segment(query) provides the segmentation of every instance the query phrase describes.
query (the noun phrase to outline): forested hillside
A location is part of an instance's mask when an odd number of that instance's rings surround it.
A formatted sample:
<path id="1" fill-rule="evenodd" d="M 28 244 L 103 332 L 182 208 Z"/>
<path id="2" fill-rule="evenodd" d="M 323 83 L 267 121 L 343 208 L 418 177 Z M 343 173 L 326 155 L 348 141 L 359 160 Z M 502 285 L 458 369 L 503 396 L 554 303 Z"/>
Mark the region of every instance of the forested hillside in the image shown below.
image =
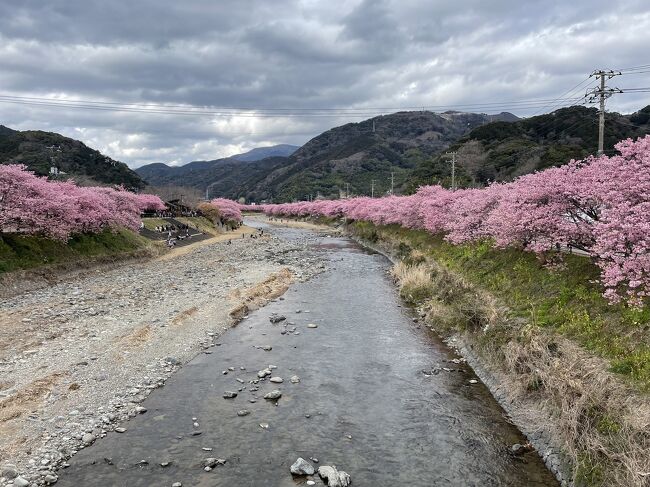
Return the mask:
<path id="1" fill-rule="evenodd" d="M 48 175 L 51 167 L 55 167 L 64 174 L 58 175 L 59 179 L 73 178 L 80 185 L 122 185 L 130 189 L 140 189 L 145 187 L 141 177 L 125 164 L 108 157 L 78 141 L 56 133 L 39 131 L 16 131 L 0 125 L 0 164 L 24 164 L 38 175 Z"/>
<path id="2" fill-rule="evenodd" d="M 596 108 L 573 106 L 550 113 L 512 122 L 494 122 L 474 129 L 467 135 L 451 146 L 448 150 L 457 152 L 457 181 L 460 186 L 482 186 L 491 181 L 508 181 L 518 176 L 550 167 L 564 164 L 572 158 L 578 159 L 597 153 L 598 137 L 598 112 Z M 607 113 L 604 145 L 606 154 L 614 154 L 614 144 L 625 138 L 636 137 L 650 133 L 650 105 L 632 115 L 623 115 L 616 113 Z M 451 177 L 451 162 L 440 155 L 421 162 L 413 172 L 407 188 L 412 192 L 420 185 L 438 183 L 449 185 Z"/>

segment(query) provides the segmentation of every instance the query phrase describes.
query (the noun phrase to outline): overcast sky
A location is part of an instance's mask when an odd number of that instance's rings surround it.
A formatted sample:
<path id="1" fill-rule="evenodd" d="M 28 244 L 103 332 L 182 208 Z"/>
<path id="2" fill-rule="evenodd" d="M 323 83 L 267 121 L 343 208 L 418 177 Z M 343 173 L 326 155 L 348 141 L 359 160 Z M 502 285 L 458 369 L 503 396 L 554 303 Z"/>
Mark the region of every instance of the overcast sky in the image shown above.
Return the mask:
<path id="1" fill-rule="evenodd" d="M 451 106 L 490 114 L 505 109 L 521 116 L 547 111 L 555 104 L 507 105 L 512 100 L 555 99 L 583 81 L 596 68 L 618 69 L 650 64 L 650 3 L 646 0 L 533 1 L 519 0 L 319 0 L 218 0 L 23 0 L 0 2 L 0 95 L 130 103 L 246 108 L 228 116 L 163 114 L 54 107 L 0 102 L 0 123 L 20 130 L 38 129 L 58 132 L 77 139 L 133 167 L 152 162 L 179 164 L 199 159 L 214 159 L 268 144 L 289 143 L 299 145 L 332 126 L 368 118 L 350 113 L 318 116 L 260 117 L 255 110 L 270 109 L 358 108 L 371 115 L 378 108 Z M 608 99 L 608 109 L 629 113 L 650 103 L 650 93 L 624 94 Z M 650 71 L 612 78 L 610 87 L 650 87 Z M 582 94 L 589 85 L 586 81 L 575 93 Z"/>

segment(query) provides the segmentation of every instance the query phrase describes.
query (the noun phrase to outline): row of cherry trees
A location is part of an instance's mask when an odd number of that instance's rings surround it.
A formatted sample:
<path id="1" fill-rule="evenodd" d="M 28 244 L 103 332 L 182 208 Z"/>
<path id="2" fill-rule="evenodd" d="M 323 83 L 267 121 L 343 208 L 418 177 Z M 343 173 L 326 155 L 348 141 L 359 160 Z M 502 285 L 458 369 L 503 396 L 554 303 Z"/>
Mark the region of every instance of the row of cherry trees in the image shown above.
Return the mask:
<path id="1" fill-rule="evenodd" d="M 42 236 L 65 241 L 73 234 L 102 232 L 105 228 L 125 227 L 136 231 L 140 225 L 140 216 L 143 211 L 165 210 L 165 205 L 158 196 L 147 194 L 136 194 L 125 190 L 105 187 L 80 187 L 71 182 L 52 181 L 28 171 L 24 165 L 0 165 L 0 233 L 17 233 Z"/>
<path id="2" fill-rule="evenodd" d="M 575 248 L 586 252 L 600 268 L 606 297 L 614 302 L 624 299 L 633 304 L 641 304 L 650 294 L 650 135 L 635 141 L 630 139 L 620 142 L 616 147 L 621 155 L 593 157 L 580 161 L 572 161 L 566 165 L 523 176 L 510 183 L 495 183 L 484 189 L 466 189 L 453 192 L 438 186 L 425 186 L 412 196 L 319 201 L 261 206 L 270 215 L 343 217 L 353 220 L 364 220 L 379 224 L 396 224 L 415 229 L 424 229 L 434 234 L 443 234 L 448 241 L 457 244 L 489 239 L 498 247 L 514 247 L 540 254 Z"/>
<path id="3" fill-rule="evenodd" d="M 243 219 L 241 211 L 242 205 L 232 200 L 221 198 L 217 198 L 210 201 L 210 204 L 214 206 L 219 210 L 220 216 L 223 222 L 228 222 L 241 223 Z"/>

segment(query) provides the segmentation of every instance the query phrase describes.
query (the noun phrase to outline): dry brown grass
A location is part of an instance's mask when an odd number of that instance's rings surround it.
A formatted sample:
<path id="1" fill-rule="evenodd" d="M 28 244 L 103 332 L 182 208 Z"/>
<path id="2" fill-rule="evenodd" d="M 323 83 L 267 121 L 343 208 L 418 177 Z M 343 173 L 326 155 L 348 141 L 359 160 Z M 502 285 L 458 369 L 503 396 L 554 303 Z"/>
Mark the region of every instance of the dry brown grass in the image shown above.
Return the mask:
<path id="1" fill-rule="evenodd" d="M 283 295 L 293 281 L 293 274 L 288 268 L 284 268 L 279 271 L 270 275 L 269 277 L 247 289 L 237 289 L 230 293 L 229 298 L 236 303 L 229 313 L 231 317 L 237 321 L 255 309 L 261 307 L 269 301 Z"/>
<path id="2" fill-rule="evenodd" d="M 454 329 L 464 329 L 469 326 L 474 329 L 481 329 L 485 331 L 502 321 L 501 311 L 495 299 L 487 293 L 476 289 L 461 277 L 450 272 L 445 268 L 434 262 L 429 261 L 423 262 L 426 257 L 421 253 L 411 252 L 408 262 L 419 262 L 414 264 L 408 264 L 402 261 L 393 266 L 391 273 L 400 286 L 400 293 L 408 302 L 418 305 L 430 321 L 435 323 L 440 331 L 446 331 Z"/>
<path id="3" fill-rule="evenodd" d="M 128 347 L 128 348 L 141 346 L 150 340 L 152 332 L 152 326 L 148 324 L 135 329 L 117 338 L 114 342 L 119 343 L 120 347 L 116 348 L 115 354 L 121 357 L 122 356 L 121 349 L 123 347 Z"/>
<path id="4" fill-rule="evenodd" d="M 421 264 L 410 265 L 403 262 L 399 262 L 391 268 L 391 275 L 397 280 L 402 288 L 415 288 L 430 287 L 432 282 L 431 276 L 431 272 L 428 266 Z"/>
<path id="5" fill-rule="evenodd" d="M 502 352 L 504 369 L 517 379 L 514 383 L 520 387 L 513 392 L 521 401 L 532 395 L 542 400 L 554 416 L 554 425 L 563 441 L 567 452 L 575 463 L 575 481 L 613 486 L 647 487 L 650 483 L 650 409 L 647 398 L 636 393 L 608 371 L 608 363 L 587 353 L 575 344 L 566 339 L 557 337 L 531 326 L 524 326 L 519 331 L 517 339 L 507 343 Z"/>
<path id="6" fill-rule="evenodd" d="M 175 316 L 172 320 L 171 324 L 174 326 L 178 326 L 182 324 L 187 319 L 191 317 L 198 312 L 198 306 L 194 306 L 182 311 Z"/>
<path id="7" fill-rule="evenodd" d="M 55 372 L 34 381 L 22 388 L 14 394 L 0 402 L 0 424 L 19 417 L 27 411 L 31 411 L 34 407 L 60 380 L 66 374 L 61 372 Z"/>

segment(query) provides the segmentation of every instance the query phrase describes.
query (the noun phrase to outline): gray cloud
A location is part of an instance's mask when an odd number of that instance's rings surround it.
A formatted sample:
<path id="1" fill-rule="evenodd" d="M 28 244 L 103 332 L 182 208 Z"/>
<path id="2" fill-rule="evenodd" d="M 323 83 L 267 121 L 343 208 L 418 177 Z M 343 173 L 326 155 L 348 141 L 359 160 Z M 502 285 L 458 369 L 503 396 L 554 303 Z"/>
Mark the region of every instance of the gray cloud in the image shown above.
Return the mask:
<path id="1" fill-rule="evenodd" d="M 271 2 L 247 0 L 214 1 L 206 0 L 164 1 L 28 0 L 0 3 L 0 94 L 119 102 L 251 108 L 354 108 L 447 105 L 487 112 L 506 110 L 525 116 L 551 107 L 509 106 L 505 101 L 555 98 L 581 81 L 595 68 L 622 68 L 650 63 L 646 53 L 650 37 L 650 6 L 642 0 L 624 0 L 614 3 L 601 0 L 552 1 L 480 0 L 363 0 L 359 1 L 275 0 Z M 329 127 L 362 118 L 340 115 L 329 117 L 258 117 L 255 111 L 232 117 L 189 116 L 101 111 L 0 103 L 0 123 L 20 129 L 52 130 L 79 139 L 134 167 L 151 162 L 181 163 L 196 159 L 212 159 L 257 146 L 284 142 L 300 144 Z M 608 107 L 625 113 L 650 104 L 648 93 L 618 95 L 609 100 Z M 648 72 L 612 79 L 612 85 L 633 87 L 650 86 Z"/>

